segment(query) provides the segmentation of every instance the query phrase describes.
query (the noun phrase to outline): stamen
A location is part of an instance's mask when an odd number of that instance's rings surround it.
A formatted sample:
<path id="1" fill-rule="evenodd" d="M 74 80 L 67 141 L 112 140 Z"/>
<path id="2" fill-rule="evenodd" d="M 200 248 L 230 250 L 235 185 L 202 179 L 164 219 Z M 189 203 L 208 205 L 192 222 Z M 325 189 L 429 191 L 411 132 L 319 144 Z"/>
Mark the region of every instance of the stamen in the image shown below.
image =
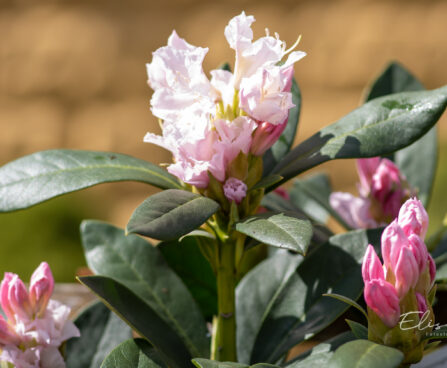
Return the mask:
<path id="1" fill-rule="evenodd" d="M 270 35 L 270 32 L 268 28 L 265 28 L 265 32 L 267 37 L 271 36 Z"/>
<path id="2" fill-rule="evenodd" d="M 295 43 L 288 49 L 284 52 L 284 56 L 285 55 L 289 53 L 295 49 L 298 45 L 300 42 L 302 36 L 300 34 L 299 36 Z"/>

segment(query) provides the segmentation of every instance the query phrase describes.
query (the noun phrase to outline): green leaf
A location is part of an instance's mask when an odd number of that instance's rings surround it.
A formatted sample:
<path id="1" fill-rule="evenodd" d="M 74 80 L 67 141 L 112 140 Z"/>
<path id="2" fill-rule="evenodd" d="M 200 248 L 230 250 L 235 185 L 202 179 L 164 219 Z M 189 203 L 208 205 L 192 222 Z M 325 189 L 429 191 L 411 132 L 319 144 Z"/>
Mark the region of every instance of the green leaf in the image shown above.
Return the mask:
<path id="1" fill-rule="evenodd" d="M 141 336 L 147 339 L 157 350 L 162 358 L 170 367 L 181 368 L 190 367 L 189 363 L 191 355 L 181 338 L 174 329 L 161 318 L 156 311 L 138 296 L 120 283 L 110 278 L 102 276 L 79 277 L 79 279 L 82 283 L 93 291 L 109 308 L 116 313 L 124 320 Z"/>
<path id="2" fill-rule="evenodd" d="M 326 341 L 315 346 L 311 350 L 300 355 L 291 361 L 287 362 L 285 368 L 307 368 L 326 367 L 335 350 L 340 346 L 347 342 L 355 339 L 354 335 L 349 331 L 340 334 Z"/>
<path id="3" fill-rule="evenodd" d="M 365 340 L 355 340 L 342 345 L 334 354 L 329 362 L 328 368 L 354 368 L 358 367 L 367 368 L 375 368 L 379 367 L 384 368 L 398 368 L 404 357 L 403 353 L 396 349 L 378 344 Z"/>
<path id="4" fill-rule="evenodd" d="M 264 213 L 248 217 L 235 225 L 236 230 L 253 238 L 262 243 L 280 248 L 291 250 L 305 255 L 308 246 L 312 237 L 312 226 L 309 221 L 300 219 L 292 213 Z"/>
<path id="5" fill-rule="evenodd" d="M 361 324 L 357 322 L 347 319 L 346 320 L 346 321 L 356 338 L 368 340 L 368 328 Z"/>
<path id="6" fill-rule="evenodd" d="M 295 107 L 289 110 L 289 116 L 287 125 L 279 139 L 263 156 L 263 166 L 264 176 L 267 176 L 278 163 L 290 150 L 293 144 L 296 135 L 301 107 L 301 93 L 298 85 L 295 79 L 293 79 L 291 92 L 292 94 L 292 101 L 295 105 Z"/>
<path id="7" fill-rule="evenodd" d="M 358 303 L 353 300 L 342 295 L 331 293 L 327 294 L 323 294 L 323 296 L 331 297 L 347 304 L 355 308 L 361 312 L 365 317 L 368 321 L 368 317 L 366 312 Z"/>
<path id="8" fill-rule="evenodd" d="M 237 353 L 239 361 L 247 364 L 251 362 L 250 356 L 257 336 L 267 315 L 270 301 L 274 301 L 277 296 L 287 284 L 287 282 L 292 275 L 303 258 L 302 256 L 289 254 L 284 251 L 279 251 L 271 257 L 261 263 L 244 277 L 238 285 L 236 289 L 237 347 Z"/>
<path id="9" fill-rule="evenodd" d="M 221 362 L 202 358 L 192 359 L 193 364 L 198 368 L 248 368 L 249 366 L 247 365 L 234 362 Z"/>
<path id="10" fill-rule="evenodd" d="M 401 150 L 397 151 L 394 155 L 394 160 L 398 166 L 405 175 L 412 187 L 418 190 L 418 197 L 427 207 L 430 196 L 436 171 L 438 150 L 437 134 L 436 127 L 433 127 L 426 135 L 409 146 Z M 368 101 L 374 98 L 383 96 L 394 93 L 400 92 L 419 91 L 425 89 L 421 83 L 407 70 L 400 64 L 392 62 L 378 78 L 371 87 L 366 99 Z"/>
<path id="11" fill-rule="evenodd" d="M 277 293 L 271 298 L 260 298 L 257 294 L 260 289 L 264 287 L 265 280 L 274 280 L 277 267 L 274 266 L 275 258 L 268 259 L 255 268 L 246 276 L 247 280 L 243 292 L 239 290 L 244 282 L 244 278 L 237 290 L 237 309 L 241 299 L 247 299 L 244 304 L 256 306 L 263 317 L 248 328 L 239 322 L 247 318 L 247 314 L 255 312 L 251 310 L 240 311 L 238 316 L 238 331 L 239 340 L 250 339 L 255 340 L 254 347 L 246 346 L 251 363 L 260 362 L 275 363 L 291 348 L 299 343 L 312 337 L 320 331 L 328 326 L 350 307 L 334 299 L 322 296 L 328 292 L 340 294 L 355 300 L 361 295 L 363 288 L 363 281 L 361 275 L 361 263 L 368 244 L 379 246 L 382 229 L 373 230 L 358 230 L 334 236 L 330 238 L 329 242 L 315 247 L 294 270 L 276 286 Z M 288 253 L 277 257 L 291 257 Z M 257 331 L 255 338 L 248 336 Z M 251 274 L 258 274 L 252 277 L 248 279 Z"/>
<path id="12" fill-rule="evenodd" d="M 331 186 L 329 178 L 326 174 L 320 173 L 312 174 L 300 179 L 295 180 L 292 188 L 289 192 L 291 202 L 300 209 L 308 216 L 312 219 L 323 224 L 328 220 L 330 214 L 334 212 L 329 203 L 329 196 L 331 192 Z"/>
<path id="13" fill-rule="evenodd" d="M 102 303 L 95 303 L 87 308 L 76 318 L 75 323 L 81 334 L 80 338 L 74 338 L 67 341 L 65 351 L 65 355 L 67 368 L 98 368 L 106 356 L 120 343 L 132 337 L 132 331 L 124 322 L 113 313 Z"/>
<path id="14" fill-rule="evenodd" d="M 146 199 L 134 212 L 131 217 L 127 226 L 127 232 L 134 233 L 161 240 L 173 240 L 194 230 L 200 226 L 219 209 L 218 203 L 208 198 L 194 193 L 181 190 L 171 189 L 156 194 Z"/>
<path id="15" fill-rule="evenodd" d="M 130 339 L 117 346 L 107 357 L 102 364 L 100 368 L 163 368 L 167 368 L 166 364 L 157 356 L 156 351 L 152 348 L 148 342 L 143 339 Z"/>
<path id="16" fill-rule="evenodd" d="M 175 273 L 168 266 L 164 260 L 161 252 L 143 239 L 134 235 L 125 236 L 124 231 L 108 224 L 96 221 L 84 221 L 81 226 L 81 235 L 88 266 L 97 274 L 113 278 L 128 288 L 142 299 L 154 313 L 175 331 L 193 356 L 201 356 L 206 357 L 209 353 L 209 341 L 205 322 L 198 307 L 186 287 Z M 134 317 L 144 319 L 143 314 Z"/>
<path id="17" fill-rule="evenodd" d="M 253 190 L 263 188 L 268 188 L 272 186 L 283 179 L 281 176 L 277 175 L 271 175 L 263 178 L 251 188 Z"/>
<path id="18" fill-rule="evenodd" d="M 7 164 L 0 168 L 0 212 L 12 211 L 29 207 L 54 197 L 103 183 L 122 181 L 137 181 L 151 184 L 163 189 L 174 188 L 181 188 L 176 178 L 161 168 L 148 162 L 129 156 L 116 153 L 68 150 L 50 150 L 35 153 L 18 159 Z"/>
<path id="19" fill-rule="evenodd" d="M 435 326 L 432 332 L 423 338 L 425 339 L 434 340 L 447 339 L 447 326 L 445 325 L 435 325 Z"/>
<path id="20" fill-rule="evenodd" d="M 209 263 L 202 254 L 194 237 L 188 237 L 180 241 L 162 242 L 156 247 L 160 250 L 168 264 L 184 282 L 201 309 L 202 313 L 206 318 L 210 318 L 217 313 L 217 298 L 216 277 Z"/>
<path id="21" fill-rule="evenodd" d="M 292 150 L 278 164 L 272 172 L 284 177 L 283 182 L 302 172 L 329 160 L 348 158 L 360 158 L 384 155 L 408 146 L 426 133 L 438 120 L 447 106 L 447 86 L 435 90 L 416 92 L 404 92 L 375 99 L 358 108 L 335 123 L 324 128 Z"/>

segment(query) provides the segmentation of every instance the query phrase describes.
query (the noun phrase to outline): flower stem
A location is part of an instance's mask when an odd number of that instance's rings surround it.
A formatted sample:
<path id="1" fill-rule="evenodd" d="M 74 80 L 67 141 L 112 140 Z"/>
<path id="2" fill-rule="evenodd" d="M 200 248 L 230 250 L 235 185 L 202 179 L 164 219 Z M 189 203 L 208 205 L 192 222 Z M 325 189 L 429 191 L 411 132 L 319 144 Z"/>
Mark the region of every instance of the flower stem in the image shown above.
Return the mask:
<path id="1" fill-rule="evenodd" d="M 218 315 L 213 319 L 213 334 L 211 354 L 211 359 L 219 361 L 230 361 L 237 362 L 236 343 L 236 329 L 235 306 L 235 245 L 230 237 L 228 241 L 220 244 L 220 261 L 217 270 Z"/>

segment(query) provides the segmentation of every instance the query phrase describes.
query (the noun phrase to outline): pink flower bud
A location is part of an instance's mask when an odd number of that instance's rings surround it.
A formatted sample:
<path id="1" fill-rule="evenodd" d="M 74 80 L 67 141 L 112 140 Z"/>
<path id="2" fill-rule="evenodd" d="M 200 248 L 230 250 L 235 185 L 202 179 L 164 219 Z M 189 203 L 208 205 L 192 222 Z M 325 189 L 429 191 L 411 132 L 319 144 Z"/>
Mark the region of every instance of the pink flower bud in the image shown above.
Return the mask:
<path id="1" fill-rule="evenodd" d="M 356 161 L 358 174 L 360 181 L 359 192 L 361 196 L 366 197 L 370 194 L 372 178 L 380 163 L 380 157 L 372 157 L 374 158 L 359 159 Z"/>
<path id="2" fill-rule="evenodd" d="M 420 312 L 421 317 L 428 309 L 426 298 L 421 294 L 417 292 L 415 293 L 418 306 L 418 309 Z"/>
<path id="3" fill-rule="evenodd" d="M 370 281 L 375 279 L 379 279 L 384 280 L 384 273 L 382 265 L 372 245 L 368 245 L 363 261 L 362 268 L 362 274 L 364 282 Z"/>
<path id="4" fill-rule="evenodd" d="M 274 190 L 274 193 L 278 194 L 279 196 L 288 201 L 290 200 L 290 196 L 287 190 L 281 187 L 279 187 Z"/>
<path id="5" fill-rule="evenodd" d="M 381 251 L 384 262 L 385 267 L 394 269 L 399 257 L 401 248 L 408 245 L 408 239 L 396 220 L 389 225 L 385 228 L 382 234 L 381 239 Z"/>
<path id="6" fill-rule="evenodd" d="M 39 266 L 34 272 L 31 277 L 30 286 L 30 291 L 29 295 L 31 304 L 35 312 L 40 315 L 44 312 L 47 306 L 49 300 L 53 292 L 54 288 L 54 279 L 51 270 L 49 266 L 46 262 L 42 262 Z"/>
<path id="7" fill-rule="evenodd" d="M 392 269 L 394 273 L 396 280 L 395 284 L 398 294 L 401 298 L 408 292 L 410 288 L 414 287 L 417 283 L 419 278 L 419 274 L 418 265 L 414 256 L 410 248 L 406 247 L 402 247 L 396 264 L 393 265 Z"/>
<path id="8" fill-rule="evenodd" d="M 259 123 L 257 128 L 253 136 L 252 144 L 250 150 L 252 154 L 256 156 L 260 156 L 264 154 L 279 138 L 283 132 L 287 124 L 287 118 L 283 123 L 275 125 L 268 122 Z"/>
<path id="9" fill-rule="evenodd" d="M 409 245 L 410 249 L 413 253 L 415 259 L 416 259 L 418 266 L 419 272 L 422 273 L 427 265 L 428 255 L 428 251 L 426 246 L 422 240 L 418 235 L 414 234 L 410 234 L 408 237 Z"/>
<path id="10" fill-rule="evenodd" d="M 399 224 L 407 235 L 413 233 L 420 236 L 424 240 L 427 231 L 428 225 L 429 220 L 428 215 L 424 207 L 420 201 L 416 197 L 408 200 L 404 203 L 400 209 L 398 219 Z"/>
<path id="11" fill-rule="evenodd" d="M 10 325 L 7 322 L 1 314 L 0 316 L 0 346 L 3 345 L 19 345 L 20 341 L 19 337 L 17 335 Z"/>
<path id="12" fill-rule="evenodd" d="M 398 323 L 400 316 L 399 298 L 395 289 L 389 282 L 382 280 L 375 279 L 365 283 L 364 297 L 367 304 L 371 310 L 373 310 L 386 326 L 393 328 Z"/>
<path id="13" fill-rule="evenodd" d="M 240 204 L 245 197 L 246 195 L 247 190 L 247 186 L 245 183 L 238 179 L 232 177 L 228 179 L 227 179 L 223 187 L 224 193 L 226 197 L 229 201 L 234 201 L 237 203 L 235 204 Z"/>
<path id="14" fill-rule="evenodd" d="M 8 319 L 13 320 L 14 320 L 14 312 L 11 307 L 9 300 L 9 293 L 10 283 L 14 276 L 18 276 L 12 273 L 6 272 L 2 281 L 0 288 L 0 298 L 1 306 Z"/>
<path id="15" fill-rule="evenodd" d="M 21 279 L 16 275 L 14 275 L 11 280 L 9 284 L 8 297 L 11 309 L 18 318 L 27 320 L 33 318 L 33 312 L 29 298 L 29 295 L 25 285 Z"/>
<path id="16" fill-rule="evenodd" d="M 431 281 L 431 285 L 432 287 L 435 281 L 436 273 L 436 265 L 431 255 L 429 253 L 428 257 L 429 265 L 429 270 Z"/>

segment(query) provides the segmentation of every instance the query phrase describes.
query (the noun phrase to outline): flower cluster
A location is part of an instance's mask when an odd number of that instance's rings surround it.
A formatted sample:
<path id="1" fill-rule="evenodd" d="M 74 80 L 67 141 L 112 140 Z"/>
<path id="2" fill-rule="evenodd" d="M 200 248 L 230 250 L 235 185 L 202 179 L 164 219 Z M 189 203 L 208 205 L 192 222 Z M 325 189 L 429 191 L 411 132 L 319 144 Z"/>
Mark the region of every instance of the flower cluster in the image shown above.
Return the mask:
<path id="1" fill-rule="evenodd" d="M 70 308 L 56 301 L 50 299 L 54 288 L 54 280 L 49 265 L 44 262 L 34 271 L 30 281 L 29 292 L 18 275 L 11 273 L 6 273 L 0 287 L 0 298 L 1 306 L 7 318 L 0 316 L 0 346 L 2 350 L 0 361 L 10 363 L 17 368 L 65 368 L 65 361 L 60 353 L 59 348 L 63 342 L 72 337 L 79 336 L 79 331 L 73 323 L 68 320 Z"/>
<path id="2" fill-rule="evenodd" d="M 349 193 L 339 192 L 332 193 L 330 197 L 330 204 L 348 225 L 354 228 L 373 228 L 390 223 L 398 215 L 401 205 L 413 194 L 404 176 L 393 162 L 386 158 L 374 157 L 375 158 L 361 159 L 357 160 L 357 168 L 360 180 L 358 187 L 359 197 L 355 197 Z"/>
<path id="3" fill-rule="evenodd" d="M 428 224 L 428 216 L 420 201 L 416 199 L 409 199 L 401 207 L 397 218 L 383 231 L 381 241 L 382 265 L 372 245 L 368 246 L 364 259 L 362 269 L 362 275 L 365 283 L 364 296 L 368 306 L 369 334 L 370 339 L 386 345 L 398 347 L 406 354 L 409 362 L 418 362 L 421 358 L 423 345 L 421 341 L 425 334 L 431 331 L 434 319 L 431 305 L 434 290 L 433 288 L 436 270 L 433 259 L 427 250 L 424 240 Z M 408 329 L 401 325 L 414 323 Z"/>
<path id="4" fill-rule="evenodd" d="M 143 140 L 163 147 L 173 153 L 174 163 L 168 167 L 168 171 L 183 181 L 200 189 L 208 188 L 211 175 L 221 183 L 226 183 L 224 192 L 228 200 L 241 201 L 247 189 L 238 181 L 246 181 L 246 177 L 232 177 L 228 169 L 239 154 L 260 156 L 278 139 L 287 124 L 289 109 L 293 107 L 291 90 L 293 74 L 293 64 L 306 55 L 302 51 L 292 51 L 296 45 L 287 50 L 284 42 L 268 34 L 253 42 L 253 33 L 251 27 L 255 17 L 242 14 L 231 19 L 225 30 L 225 37 L 236 55 L 234 73 L 221 69 L 211 71 L 210 81 L 203 71 L 202 64 L 208 49 L 191 45 L 177 35 L 174 30 L 169 38 L 167 46 L 162 47 L 154 52 L 152 61 L 147 67 L 149 85 L 155 90 L 151 102 L 152 113 L 162 121 L 162 137 L 148 132 Z"/>

